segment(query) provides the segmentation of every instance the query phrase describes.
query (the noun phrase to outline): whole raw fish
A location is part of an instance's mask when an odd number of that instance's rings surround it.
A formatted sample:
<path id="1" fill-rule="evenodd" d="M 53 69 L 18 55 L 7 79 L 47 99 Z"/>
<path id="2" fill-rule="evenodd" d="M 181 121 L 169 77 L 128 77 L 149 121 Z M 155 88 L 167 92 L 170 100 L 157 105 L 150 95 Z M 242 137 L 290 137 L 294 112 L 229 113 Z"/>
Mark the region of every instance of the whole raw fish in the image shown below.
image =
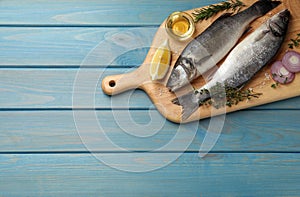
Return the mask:
<path id="1" fill-rule="evenodd" d="M 213 88 L 220 84 L 226 87 L 238 88 L 243 86 L 247 82 L 265 65 L 274 57 L 280 48 L 285 37 L 288 26 L 290 14 L 289 10 L 283 10 L 269 19 L 264 23 L 255 31 L 247 37 L 233 49 L 212 79 L 205 85 L 199 89 L 191 93 L 182 96 L 174 100 L 173 103 L 180 105 L 182 105 L 182 119 L 185 120 L 197 109 L 202 102 L 210 98 L 213 94 Z"/>
<path id="2" fill-rule="evenodd" d="M 167 86 L 172 92 L 182 87 L 192 81 L 192 80 L 205 73 L 212 68 L 232 49 L 239 39 L 247 29 L 250 23 L 255 19 L 265 14 L 280 4 L 278 1 L 264 0 L 259 0 L 247 9 L 232 16 L 226 15 L 221 16 L 202 33 L 189 43 L 183 51 L 175 64 L 170 77 L 168 81 Z"/>

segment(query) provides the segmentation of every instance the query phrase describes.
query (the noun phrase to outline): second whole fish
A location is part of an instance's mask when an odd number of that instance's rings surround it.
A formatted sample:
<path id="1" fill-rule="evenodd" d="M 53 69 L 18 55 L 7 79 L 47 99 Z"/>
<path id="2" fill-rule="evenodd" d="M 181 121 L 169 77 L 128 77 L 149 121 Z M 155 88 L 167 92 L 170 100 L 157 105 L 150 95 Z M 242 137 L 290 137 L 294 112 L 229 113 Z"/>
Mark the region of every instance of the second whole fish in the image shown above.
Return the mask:
<path id="1" fill-rule="evenodd" d="M 280 4 L 278 1 L 264 0 L 259 0 L 247 9 L 232 16 L 226 15 L 221 16 L 214 22 L 202 33 L 189 43 L 183 51 L 175 64 L 166 86 L 173 92 L 178 89 L 184 86 L 199 76 L 202 75 L 214 67 L 234 46 L 246 30 L 251 22 L 257 18 L 265 14 Z"/>
<path id="2" fill-rule="evenodd" d="M 187 119 L 192 113 L 196 111 L 201 103 L 213 96 L 213 88 L 218 86 L 218 84 L 222 84 L 226 87 L 237 88 L 241 87 L 246 83 L 264 66 L 276 55 L 281 46 L 286 34 L 288 26 L 290 14 L 289 10 L 283 10 L 272 17 L 264 23 L 256 30 L 247 37 L 233 49 L 212 79 L 212 80 L 199 89 L 191 93 L 182 96 L 174 100 L 172 102 L 182 106 L 182 120 Z"/>

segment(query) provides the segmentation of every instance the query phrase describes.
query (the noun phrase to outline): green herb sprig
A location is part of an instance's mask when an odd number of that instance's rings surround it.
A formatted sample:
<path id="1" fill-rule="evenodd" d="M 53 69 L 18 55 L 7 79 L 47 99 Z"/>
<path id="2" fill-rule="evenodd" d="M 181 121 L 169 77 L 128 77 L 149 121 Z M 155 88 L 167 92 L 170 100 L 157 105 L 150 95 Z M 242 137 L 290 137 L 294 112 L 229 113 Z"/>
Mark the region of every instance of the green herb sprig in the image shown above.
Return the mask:
<path id="1" fill-rule="evenodd" d="M 295 47 L 299 47 L 300 43 L 300 33 L 298 33 L 296 38 L 292 39 L 290 39 L 290 43 L 288 43 L 289 48 L 292 49 Z"/>
<path id="2" fill-rule="evenodd" d="M 215 86 L 210 89 L 211 97 L 211 99 L 199 104 L 211 105 L 217 109 L 218 109 L 225 106 L 232 107 L 233 105 L 237 105 L 238 103 L 243 101 L 246 100 L 250 100 L 253 98 L 260 98 L 258 97 L 262 95 L 262 93 L 256 93 L 251 89 L 241 90 L 243 89 L 238 88 L 234 88 L 227 86 L 222 85 L 224 84 L 218 83 Z M 204 93 L 208 93 L 209 91 L 205 89 L 206 90 L 203 90 Z"/>
<path id="3" fill-rule="evenodd" d="M 278 81 L 277 83 L 273 83 L 271 86 L 271 88 L 276 89 L 279 85 Z"/>
<path id="4" fill-rule="evenodd" d="M 203 8 L 199 10 L 195 10 L 192 14 L 195 18 L 194 21 L 197 22 L 199 21 L 206 20 L 220 12 L 226 10 L 231 10 L 234 12 L 239 12 L 241 8 L 245 6 L 245 4 L 239 0 L 231 0 L 229 1 L 225 1 L 215 5 L 211 5 L 207 7 Z"/>

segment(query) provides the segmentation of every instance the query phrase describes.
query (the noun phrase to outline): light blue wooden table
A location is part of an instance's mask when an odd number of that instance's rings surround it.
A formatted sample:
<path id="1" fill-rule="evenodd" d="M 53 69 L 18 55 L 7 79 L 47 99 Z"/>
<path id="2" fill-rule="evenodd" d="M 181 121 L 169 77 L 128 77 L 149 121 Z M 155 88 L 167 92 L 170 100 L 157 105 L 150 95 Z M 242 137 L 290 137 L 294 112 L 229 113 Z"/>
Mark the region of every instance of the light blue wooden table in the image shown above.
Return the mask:
<path id="1" fill-rule="evenodd" d="M 97 1 L 69 0 L 54 1 L 46 0 L 37 1 L 31 0 L 0 0 L 0 182 L 0 196 L 300 196 L 300 107 L 300 97 L 226 115 L 221 135 L 216 144 L 205 158 L 198 157 L 198 151 L 205 135 L 210 119 L 200 121 L 195 136 L 187 148 L 182 149 L 181 144 L 187 143 L 194 125 L 187 125 L 179 132 L 180 126 L 164 120 L 155 109 L 146 95 L 141 91 L 123 94 L 112 98 L 103 94 L 100 83 L 103 76 L 126 72 L 137 67 L 144 59 L 153 37 L 160 23 L 173 11 L 190 9 L 218 2 L 218 0 L 178 0 L 174 1 L 132 0 L 101 0 Z M 183 136 L 173 146 L 159 149 L 173 140 L 178 132 Z M 108 138 L 99 138 L 99 131 L 94 126 L 94 117 Z M 112 51 L 122 54 L 112 62 L 107 63 Z M 91 86 L 96 88 L 92 103 L 87 97 Z M 74 105 L 74 84 L 81 70 L 80 76 Z M 94 51 L 99 52 L 93 61 L 88 61 Z M 103 74 L 96 84 L 93 79 L 99 73 Z M 146 46 L 141 48 L 133 44 L 137 42 Z M 153 136 L 151 128 L 155 128 L 158 132 Z M 135 50 L 125 51 L 129 48 L 136 46 Z M 116 146 L 107 143 L 109 138 Z M 128 105 L 123 104 L 130 97 Z M 132 40 L 136 35 L 140 40 Z M 156 125 L 162 125 L 159 130 Z"/>

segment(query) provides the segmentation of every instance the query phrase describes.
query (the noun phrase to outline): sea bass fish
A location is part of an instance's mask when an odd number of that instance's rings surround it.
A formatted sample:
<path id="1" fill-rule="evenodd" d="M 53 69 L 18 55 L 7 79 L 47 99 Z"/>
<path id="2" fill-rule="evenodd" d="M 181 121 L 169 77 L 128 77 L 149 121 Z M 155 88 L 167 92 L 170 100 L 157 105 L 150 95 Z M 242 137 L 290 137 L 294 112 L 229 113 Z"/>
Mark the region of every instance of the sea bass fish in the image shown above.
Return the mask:
<path id="1" fill-rule="evenodd" d="M 213 93 L 212 89 L 217 87 L 217 85 L 222 84 L 226 87 L 238 88 L 243 86 L 247 82 L 264 66 L 276 55 L 281 46 L 286 34 L 290 16 L 290 12 L 287 10 L 283 10 L 272 17 L 264 23 L 256 30 L 247 37 L 233 49 L 217 71 L 212 80 L 199 89 L 191 93 L 182 96 L 174 100 L 172 102 L 182 106 L 182 119 L 185 120 L 200 106 L 202 102 L 212 97 Z"/>
<path id="2" fill-rule="evenodd" d="M 264 0 L 259 0 L 247 9 L 232 16 L 226 15 L 226 14 L 220 17 L 214 22 L 202 33 L 189 43 L 183 51 L 175 64 L 170 77 L 167 82 L 167 86 L 172 92 L 182 87 L 201 75 L 205 73 L 216 65 L 235 45 L 239 39 L 247 29 L 252 21 L 261 16 L 262 16 L 280 4 L 278 1 Z"/>

